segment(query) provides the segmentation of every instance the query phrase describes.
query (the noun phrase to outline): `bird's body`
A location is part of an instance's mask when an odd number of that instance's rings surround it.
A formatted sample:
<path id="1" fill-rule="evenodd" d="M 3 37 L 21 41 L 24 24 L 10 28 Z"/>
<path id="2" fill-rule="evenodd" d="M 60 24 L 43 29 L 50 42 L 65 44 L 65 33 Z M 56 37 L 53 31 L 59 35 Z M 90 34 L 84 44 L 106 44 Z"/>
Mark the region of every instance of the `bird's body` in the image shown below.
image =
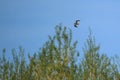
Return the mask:
<path id="1" fill-rule="evenodd" d="M 79 24 L 80 20 L 76 20 L 74 24 L 74 28 L 75 26 L 77 28 Z"/>

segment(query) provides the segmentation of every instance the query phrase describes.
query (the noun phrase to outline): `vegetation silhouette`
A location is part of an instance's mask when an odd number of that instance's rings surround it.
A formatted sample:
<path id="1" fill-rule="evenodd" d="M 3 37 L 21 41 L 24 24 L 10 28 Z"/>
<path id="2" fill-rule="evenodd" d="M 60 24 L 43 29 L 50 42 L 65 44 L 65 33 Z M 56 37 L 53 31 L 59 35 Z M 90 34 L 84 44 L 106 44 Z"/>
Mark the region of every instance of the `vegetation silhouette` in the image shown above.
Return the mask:
<path id="1" fill-rule="evenodd" d="M 21 47 L 19 48 L 19 52 L 14 49 L 12 51 L 12 56 L 13 60 L 11 63 L 8 59 L 7 61 L 5 54 L 7 54 L 6 51 L 6 49 L 3 49 L 2 57 L 1 55 L 0 58 L 0 80 L 120 80 L 120 76 L 119 69 L 120 68 L 118 64 L 120 62 L 115 62 L 114 64 L 115 59 L 117 58 L 114 58 L 114 61 L 111 58 L 107 57 L 107 55 L 100 53 L 100 45 L 97 45 L 94 38 L 92 37 L 91 30 L 85 45 L 83 48 L 83 50 L 84 56 L 82 57 L 80 56 L 80 52 L 76 50 L 77 45 L 77 41 L 72 42 L 72 30 L 62 26 L 63 25 L 57 25 L 55 28 L 55 35 L 53 36 L 49 36 L 49 38 L 43 46 L 38 53 L 34 53 L 33 57 L 32 55 L 31 57 L 29 53 L 28 55 L 29 63 L 24 59 L 26 58 L 24 55 L 25 53 L 23 48 Z M 77 61 L 79 61 L 79 64 L 76 64 Z"/>

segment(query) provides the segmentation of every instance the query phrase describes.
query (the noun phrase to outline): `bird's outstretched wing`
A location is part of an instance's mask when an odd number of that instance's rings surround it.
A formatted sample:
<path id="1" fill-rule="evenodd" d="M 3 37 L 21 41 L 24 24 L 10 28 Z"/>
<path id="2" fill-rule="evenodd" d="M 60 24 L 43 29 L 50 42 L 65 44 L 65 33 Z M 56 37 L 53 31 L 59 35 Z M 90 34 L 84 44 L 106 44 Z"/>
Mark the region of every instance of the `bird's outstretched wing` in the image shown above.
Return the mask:
<path id="1" fill-rule="evenodd" d="M 74 27 L 78 27 L 80 20 L 76 20 L 74 24 Z"/>

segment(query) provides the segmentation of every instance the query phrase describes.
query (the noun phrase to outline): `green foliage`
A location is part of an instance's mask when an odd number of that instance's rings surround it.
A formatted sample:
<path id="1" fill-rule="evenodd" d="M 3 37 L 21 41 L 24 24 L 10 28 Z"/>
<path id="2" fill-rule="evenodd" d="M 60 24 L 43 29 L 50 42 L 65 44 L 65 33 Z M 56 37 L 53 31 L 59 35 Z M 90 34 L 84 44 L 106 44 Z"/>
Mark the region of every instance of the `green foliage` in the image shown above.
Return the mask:
<path id="1" fill-rule="evenodd" d="M 81 75 L 82 80 L 90 80 L 88 79 L 93 80 L 114 80 L 114 76 L 113 75 L 114 73 L 112 69 L 112 65 L 109 58 L 104 54 L 99 55 L 101 54 L 99 53 L 100 45 L 96 45 L 95 39 L 93 37 L 92 39 L 91 32 L 88 39 L 87 38 L 87 43 L 85 44 L 85 48 L 83 48 L 85 58 L 84 56 L 84 58 L 81 62 L 80 67 L 81 65 L 81 69 L 79 69 L 83 72 L 81 73 L 82 77 Z"/>
<path id="2" fill-rule="evenodd" d="M 70 29 L 68 34 L 66 30 L 66 27 L 65 27 L 62 29 L 61 25 L 59 25 L 54 29 L 56 29 L 56 33 L 54 37 L 49 36 L 49 40 L 44 44 L 43 49 L 42 47 L 39 53 L 38 53 L 39 55 L 36 60 L 36 64 L 34 68 L 38 70 L 36 70 L 32 71 L 36 74 L 35 79 L 39 79 L 41 80 L 45 79 L 56 80 L 68 79 L 69 80 L 70 78 L 73 79 L 76 77 L 72 74 L 74 73 L 75 75 L 76 71 L 76 70 L 74 66 L 75 58 L 74 60 L 74 55 L 77 54 L 77 51 L 75 50 L 77 42 L 74 42 L 72 46 L 71 40 L 72 38 L 72 33 Z"/>
<path id="3" fill-rule="evenodd" d="M 19 51 L 20 49 L 19 54 L 17 53 L 15 49 L 12 50 L 13 62 L 10 61 L 5 58 L 5 53 L 6 55 L 5 51 L 7 50 L 3 49 L 3 55 L 4 56 L 0 57 L 0 64 L 1 62 L 0 67 L 0 79 L 3 80 L 25 80 L 25 73 L 27 69 L 26 66 L 27 66 L 25 60 L 24 56 L 24 52 L 22 48 L 20 46 Z"/>
<path id="4" fill-rule="evenodd" d="M 24 49 L 23 50 L 20 46 L 19 51 L 16 51 L 14 48 L 12 51 L 12 60 L 7 60 L 6 56 L 5 58 L 6 50 L 7 49 L 3 49 L 3 54 L 0 58 L 0 80 L 120 80 L 120 75 L 119 70 L 120 66 L 119 65 L 119 61 L 115 62 L 120 58 L 115 58 L 111 60 L 107 55 L 103 54 L 100 53 L 100 45 L 96 45 L 95 39 L 92 37 L 91 30 L 90 33 L 83 49 L 84 55 L 85 56 L 81 57 L 79 52 L 76 49 L 77 45 L 77 41 L 73 42 L 72 39 L 72 30 L 65 27 L 62 27 L 62 25 L 58 25 L 55 27 L 55 31 L 56 31 L 54 36 L 48 36 L 49 38 L 48 40 L 43 46 L 38 53 L 34 53 L 33 57 L 32 55 L 31 57 L 29 53 L 28 56 L 29 61 L 26 61 L 25 58 L 27 58 L 23 55 L 25 54 Z M 79 62 L 79 64 L 77 63 L 76 65 L 76 62 Z"/>

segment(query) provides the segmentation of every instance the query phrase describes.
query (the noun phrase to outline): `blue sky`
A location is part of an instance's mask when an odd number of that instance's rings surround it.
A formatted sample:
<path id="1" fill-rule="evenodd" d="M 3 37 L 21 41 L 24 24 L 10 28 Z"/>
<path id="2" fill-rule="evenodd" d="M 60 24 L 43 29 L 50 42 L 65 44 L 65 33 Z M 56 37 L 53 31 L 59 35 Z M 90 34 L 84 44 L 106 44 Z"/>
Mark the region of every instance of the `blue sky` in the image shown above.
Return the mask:
<path id="1" fill-rule="evenodd" d="M 27 52 L 33 53 L 38 51 L 40 47 L 44 44 L 44 42 L 48 40 L 48 35 L 52 35 L 56 32 L 54 32 L 54 28 L 57 24 L 62 23 L 62 25 L 67 27 L 73 30 L 73 41 L 77 40 L 79 43 L 78 42 L 78 47 L 79 51 L 82 51 L 81 47 L 83 47 L 89 33 L 89 27 L 91 27 L 93 34 L 94 35 L 96 39 L 96 43 L 98 44 L 100 43 L 102 53 L 106 53 L 107 55 L 112 56 L 116 54 L 119 55 L 120 51 L 120 46 L 119 48 L 120 42 L 120 14 L 120 0 L 92 0 L 42 0 L 0 0 L 0 49 L 1 53 L 3 48 L 7 48 L 7 52 L 10 52 L 12 48 L 17 48 L 21 45 L 25 50 L 27 54 Z M 80 19 L 81 20 L 80 25 L 77 29 L 73 27 L 73 24 L 76 19 Z"/>

